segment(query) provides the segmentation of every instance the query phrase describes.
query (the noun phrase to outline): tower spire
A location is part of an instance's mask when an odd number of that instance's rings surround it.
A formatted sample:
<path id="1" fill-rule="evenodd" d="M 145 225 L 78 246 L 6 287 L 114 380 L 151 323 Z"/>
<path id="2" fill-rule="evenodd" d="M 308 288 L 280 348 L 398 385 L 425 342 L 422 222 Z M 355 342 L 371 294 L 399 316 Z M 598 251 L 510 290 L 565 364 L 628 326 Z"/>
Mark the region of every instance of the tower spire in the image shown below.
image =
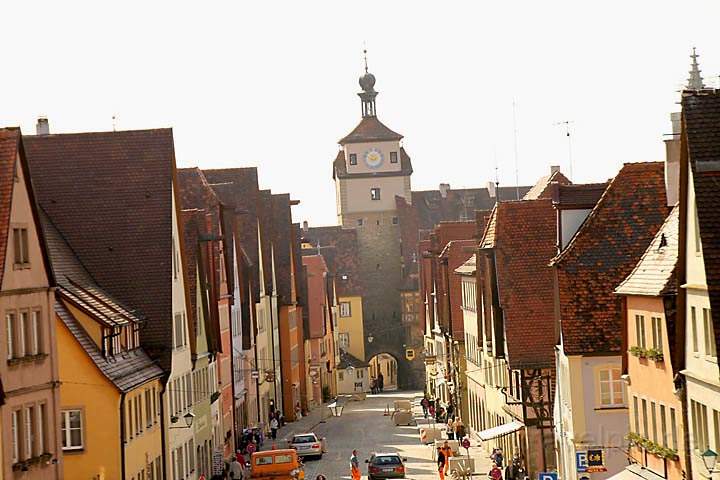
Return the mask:
<path id="1" fill-rule="evenodd" d="M 359 83 L 363 91 L 357 94 L 361 99 L 362 114 L 363 118 L 368 117 L 376 117 L 375 98 L 378 93 L 374 90 L 375 78 L 373 74 L 369 73 L 367 62 L 367 49 L 362 50 L 364 54 L 365 74 L 359 78 Z"/>
<path id="2" fill-rule="evenodd" d="M 697 59 L 700 55 L 696 54 L 696 49 L 697 48 L 693 47 L 693 51 L 690 57 L 692 58 L 691 69 L 689 72 L 690 75 L 688 79 L 687 89 L 694 90 L 700 90 L 705 88 L 705 87 Z"/>

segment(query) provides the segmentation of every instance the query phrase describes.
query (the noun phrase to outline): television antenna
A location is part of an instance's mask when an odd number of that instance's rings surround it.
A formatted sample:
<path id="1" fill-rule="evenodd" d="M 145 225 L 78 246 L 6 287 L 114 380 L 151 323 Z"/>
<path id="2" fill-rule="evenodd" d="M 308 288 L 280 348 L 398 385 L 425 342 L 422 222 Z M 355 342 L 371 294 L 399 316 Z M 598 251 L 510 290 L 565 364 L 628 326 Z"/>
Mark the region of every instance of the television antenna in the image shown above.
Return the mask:
<path id="1" fill-rule="evenodd" d="M 569 175 L 570 180 L 574 179 L 573 178 L 573 170 L 572 151 L 571 134 L 571 130 L 570 125 L 575 122 L 571 120 L 567 120 L 563 121 L 559 121 L 552 124 L 555 126 L 564 126 L 567 140 L 568 148 Z"/>

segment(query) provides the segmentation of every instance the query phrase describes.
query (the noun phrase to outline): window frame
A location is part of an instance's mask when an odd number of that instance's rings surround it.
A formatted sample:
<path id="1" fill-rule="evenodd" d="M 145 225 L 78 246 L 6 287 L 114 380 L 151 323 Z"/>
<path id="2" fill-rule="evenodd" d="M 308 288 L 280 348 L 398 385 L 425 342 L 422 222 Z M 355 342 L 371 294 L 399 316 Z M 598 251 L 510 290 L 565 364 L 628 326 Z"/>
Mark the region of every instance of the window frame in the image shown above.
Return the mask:
<path id="1" fill-rule="evenodd" d="M 352 311 L 351 302 L 347 301 L 341 301 L 339 306 L 340 316 L 340 317 L 345 318 L 351 317 L 352 315 Z"/>
<path id="2" fill-rule="evenodd" d="M 380 201 L 381 199 L 381 191 L 380 187 L 371 187 L 370 190 L 370 197 L 371 201 Z"/>
<path id="3" fill-rule="evenodd" d="M 605 366 L 597 368 L 597 377 L 596 377 L 598 409 L 627 408 L 627 400 L 623 382 L 621 375 L 621 368 L 618 366 Z M 610 402 L 605 404 L 603 401 L 603 391 L 602 393 L 603 384 L 607 384 L 609 388 Z M 618 391 L 618 387 L 623 401 L 620 403 L 615 402 Z M 602 380 L 603 372 L 607 372 L 608 376 L 608 380 Z M 613 379 L 613 371 L 618 373 L 617 379 Z"/>
<path id="4" fill-rule="evenodd" d="M 358 165 L 357 164 L 357 154 L 355 153 L 350 153 L 349 156 L 349 165 L 354 166 Z"/>
<path id="5" fill-rule="evenodd" d="M 84 442 L 85 438 L 84 431 L 84 413 L 82 408 L 66 408 L 61 411 L 61 423 L 60 427 L 61 435 L 61 448 L 63 452 L 68 451 L 80 451 L 84 450 Z M 77 411 L 79 419 L 79 427 L 75 428 L 70 427 L 70 414 Z M 80 440 L 79 445 L 72 445 L 72 430 L 79 430 L 80 434 Z"/>
<path id="6" fill-rule="evenodd" d="M 398 162 L 398 152 L 396 151 L 391 151 L 390 154 L 390 163 L 393 164 L 397 164 Z"/>
<path id="7" fill-rule="evenodd" d="M 23 225 L 12 225 L 13 247 L 13 251 L 14 269 L 20 269 L 29 268 L 30 264 L 29 245 L 29 238 L 28 227 Z"/>

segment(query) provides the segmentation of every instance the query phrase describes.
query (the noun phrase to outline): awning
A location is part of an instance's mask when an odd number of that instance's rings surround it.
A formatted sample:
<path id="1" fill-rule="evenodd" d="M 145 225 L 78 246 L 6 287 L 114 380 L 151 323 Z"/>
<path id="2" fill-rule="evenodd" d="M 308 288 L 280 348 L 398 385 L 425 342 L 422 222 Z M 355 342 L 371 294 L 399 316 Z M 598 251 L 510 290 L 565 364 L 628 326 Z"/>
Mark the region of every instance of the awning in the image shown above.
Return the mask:
<path id="1" fill-rule="evenodd" d="M 662 476 L 638 464 L 632 464 L 606 480 L 665 480 Z"/>
<path id="2" fill-rule="evenodd" d="M 477 433 L 478 437 L 483 441 L 489 440 L 513 433 L 521 429 L 525 426 L 523 423 L 516 420 L 511 421 L 511 422 L 495 427 L 488 429 L 482 431 Z"/>

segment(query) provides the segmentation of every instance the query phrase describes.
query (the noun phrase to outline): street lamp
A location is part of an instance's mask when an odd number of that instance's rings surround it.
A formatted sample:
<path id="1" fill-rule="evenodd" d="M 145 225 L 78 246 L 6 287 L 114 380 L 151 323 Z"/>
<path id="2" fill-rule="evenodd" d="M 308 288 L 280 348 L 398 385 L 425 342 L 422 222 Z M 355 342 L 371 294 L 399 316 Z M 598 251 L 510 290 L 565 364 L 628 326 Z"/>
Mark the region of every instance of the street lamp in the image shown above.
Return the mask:
<path id="1" fill-rule="evenodd" d="M 192 426 L 194 419 L 195 415 L 191 412 L 188 412 L 187 414 L 183 416 L 186 426 L 172 426 L 168 427 L 171 429 L 176 428 L 189 428 Z M 177 416 L 173 416 L 172 418 L 171 416 L 171 423 L 177 423 L 179 419 L 178 418 Z"/>
<path id="2" fill-rule="evenodd" d="M 368 343 L 372 343 L 374 339 L 374 336 L 371 334 L 370 333 L 367 337 L 367 339 Z"/>
<path id="3" fill-rule="evenodd" d="M 703 463 L 709 474 L 714 473 L 715 466 L 717 461 L 718 454 L 712 450 L 708 448 L 701 456 Z"/>

